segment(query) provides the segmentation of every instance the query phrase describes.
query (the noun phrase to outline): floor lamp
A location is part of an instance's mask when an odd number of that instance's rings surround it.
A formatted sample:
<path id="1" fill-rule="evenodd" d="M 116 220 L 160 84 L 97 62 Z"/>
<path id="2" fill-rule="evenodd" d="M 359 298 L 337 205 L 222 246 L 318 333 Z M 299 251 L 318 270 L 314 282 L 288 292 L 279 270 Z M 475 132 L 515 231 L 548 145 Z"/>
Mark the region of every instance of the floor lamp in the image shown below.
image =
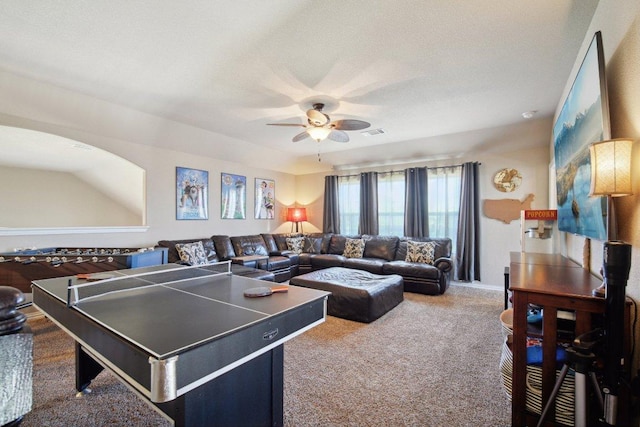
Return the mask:
<path id="1" fill-rule="evenodd" d="M 292 233 L 293 231 L 293 223 L 295 223 L 296 228 L 295 232 L 298 233 L 298 225 L 300 222 L 307 221 L 307 217 L 306 208 L 288 208 L 286 220 L 292 222 Z M 302 225 L 300 225 L 300 229 L 302 230 Z"/>
<path id="2" fill-rule="evenodd" d="M 604 296 L 606 305 L 605 314 L 605 348 L 607 349 L 604 366 L 603 390 L 604 394 L 604 422 L 608 425 L 615 426 L 617 421 L 619 391 L 624 360 L 624 316 L 626 297 L 625 291 L 631 264 L 631 245 L 617 240 L 617 225 L 614 217 L 612 197 L 632 195 L 631 166 L 632 139 L 614 139 L 595 143 L 590 146 L 591 166 L 591 182 L 590 195 L 599 196 L 607 196 L 607 239 L 603 247 L 603 285 L 592 292 L 596 296 Z M 604 288 L 604 295 L 601 295 L 602 291 L 600 288 Z"/>

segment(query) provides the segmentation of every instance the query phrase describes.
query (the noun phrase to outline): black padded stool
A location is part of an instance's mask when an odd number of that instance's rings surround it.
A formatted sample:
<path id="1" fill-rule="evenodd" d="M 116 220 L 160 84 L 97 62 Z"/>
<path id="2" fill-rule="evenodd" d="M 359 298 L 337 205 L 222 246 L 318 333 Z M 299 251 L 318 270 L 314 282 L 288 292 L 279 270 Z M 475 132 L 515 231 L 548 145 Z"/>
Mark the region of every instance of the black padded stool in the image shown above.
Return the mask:
<path id="1" fill-rule="evenodd" d="M 25 324 L 27 317 L 16 308 L 26 300 L 24 294 L 16 288 L 5 286 L 0 286 L 0 384 L 6 387 L 3 391 L 4 398 L 0 402 L 0 425 L 7 426 L 16 426 L 20 424 L 24 415 L 30 411 L 32 406 L 32 376 L 33 354 L 33 338 L 29 326 Z"/>

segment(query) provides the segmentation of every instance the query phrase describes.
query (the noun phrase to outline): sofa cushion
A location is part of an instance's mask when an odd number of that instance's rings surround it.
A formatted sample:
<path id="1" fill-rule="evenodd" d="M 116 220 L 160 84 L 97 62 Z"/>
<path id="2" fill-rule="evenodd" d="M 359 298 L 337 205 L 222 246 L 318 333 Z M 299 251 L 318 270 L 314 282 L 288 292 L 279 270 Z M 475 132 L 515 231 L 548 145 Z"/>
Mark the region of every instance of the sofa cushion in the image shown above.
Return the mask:
<path id="1" fill-rule="evenodd" d="M 399 240 L 401 240 L 395 236 L 368 236 L 362 236 L 365 241 L 365 246 L 363 256 L 365 258 L 378 258 L 389 261 L 394 260 Z"/>
<path id="2" fill-rule="evenodd" d="M 160 240 L 157 245 L 168 249 L 168 263 L 176 263 L 182 261 L 176 248 L 176 244 L 191 243 L 199 241 L 202 243 L 207 259 L 207 263 L 212 263 L 220 261 L 214 245 L 210 238 L 204 238 L 200 239 L 169 240 Z"/>
<path id="3" fill-rule="evenodd" d="M 211 239 L 215 246 L 216 251 L 218 255 L 221 260 L 228 260 L 232 258 L 237 256 L 235 252 L 229 236 L 223 235 L 215 235 L 211 237 Z"/>
<path id="4" fill-rule="evenodd" d="M 263 233 L 261 235 L 266 245 L 266 247 L 269 253 L 276 252 L 287 249 L 285 245 L 283 248 L 279 248 L 274 235 L 273 234 L 269 234 Z"/>
<path id="5" fill-rule="evenodd" d="M 345 244 L 345 248 L 343 254 L 344 258 L 362 258 L 364 252 L 365 244 L 364 239 L 355 239 L 347 238 Z"/>
<path id="6" fill-rule="evenodd" d="M 311 263 L 311 258 L 315 257 L 316 255 L 303 252 L 299 256 L 299 265 L 302 265 L 309 266 L 313 263 Z"/>
<path id="7" fill-rule="evenodd" d="M 249 235 L 245 236 L 234 236 L 230 237 L 236 256 L 269 255 L 265 242 L 261 235 Z"/>
<path id="8" fill-rule="evenodd" d="M 436 260 L 440 258 L 451 258 L 451 238 L 440 238 L 418 237 L 406 237 L 401 239 L 400 239 L 396 253 L 395 260 L 403 261 L 406 259 L 407 251 L 407 241 L 411 240 L 417 242 L 424 242 L 431 241 L 435 243 L 436 245 L 434 253 L 434 257 Z"/>
<path id="9" fill-rule="evenodd" d="M 288 237 L 290 238 L 286 238 L 287 248 L 291 251 L 297 254 L 299 254 L 303 252 L 303 248 L 305 240 L 305 238 L 303 237 Z"/>
<path id="10" fill-rule="evenodd" d="M 411 240 L 407 242 L 407 253 L 405 261 L 410 262 L 426 263 L 427 264 L 433 265 L 435 260 L 434 257 L 436 242 L 416 242 Z"/>
<path id="11" fill-rule="evenodd" d="M 344 263 L 343 266 L 347 268 L 355 269 L 369 272 L 375 274 L 383 274 L 383 266 L 386 261 L 378 258 L 347 258 Z"/>
<path id="12" fill-rule="evenodd" d="M 362 236 L 356 235 L 358 236 L 350 236 L 334 234 L 330 238 L 325 253 L 329 254 L 333 254 L 342 255 L 345 249 L 346 239 L 349 238 L 359 239 Z"/>
<path id="13" fill-rule="evenodd" d="M 383 268 L 384 274 L 398 274 L 404 277 L 416 277 L 424 279 L 430 279 L 435 281 L 439 280 L 442 273 L 439 269 L 432 265 L 427 264 L 402 261 L 392 261 L 384 263 Z"/>
<path id="14" fill-rule="evenodd" d="M 190 243 L 177 243 L 175 246 L 182 261 L 190 265 L 203 265 L 208 264 L 208 262 L 203 245 L 201 241 Z"/>
<path id="15" fill-rule="evenodd" d="M 284 250 L 288 250 L 286 242 L 286 238 L 291 237 L 293 237 L 291 235 L 287 234 L 283 234 L 279 233 L 281 234 L 274 234 L 272 235 L 276 244 L 277 248 L 281 251 Z"/>
<path id="16" fill-rule="evenodd" d="M 343 266 L 346 259 L 343 255 L 327 254 L 320 254 L 318 255 L 313 255 L 310 260 L 311 260 L 311 264 L 314 270 L 317 269 L 322 268 Z"/>
<path id="17" fill-rule="evenodd" d="M 323 254 L 329 253 L 329 247 L 332 235 L 331 233 L 328 233 L 323 236 L 323 237 L 321 249 L 321 253 L 325 253 Z"/>
<path id="18" fill-rule="evenodd" d="M 312 254 L 320 254 L 322 250 L 322 245 L 323 237 L 308 237 L 308 236 L 304 238 L 304 244 L 302 252 Z"/>
<path id="19" fill-rule="evenodd" d="M 276 233 L 271 235 L 274 241 L 278 251 L 282 251 L 289 250 L 287 246 L 286 239 L 288 238 L 299 237 L 303 236 L 299 233 Z M 264 241 L 268 244 L 267 239 Z M 263 237 L 265 236 L 263 233 Z"/>

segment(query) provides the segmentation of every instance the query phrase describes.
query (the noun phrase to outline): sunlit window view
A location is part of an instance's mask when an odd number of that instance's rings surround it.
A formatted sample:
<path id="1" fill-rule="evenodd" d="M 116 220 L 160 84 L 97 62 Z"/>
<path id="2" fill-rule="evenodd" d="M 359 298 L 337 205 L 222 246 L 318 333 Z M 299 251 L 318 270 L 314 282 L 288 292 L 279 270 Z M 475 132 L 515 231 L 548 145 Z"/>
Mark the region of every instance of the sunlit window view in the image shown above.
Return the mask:
<path id="1" fill-rule="evenodd" d="M 403 171 L 397 172 L 380 173 L 378 176 L 378 209 L 379 235 L 385 235 L 404 236 L 404 230 L 405 192 L 405 175 Z"/>
<path id="2" fill-rule="evenodd" d="M 427 176 L 428 193 L 429 237 L 447 237 L 452 239 L 452 246 L 455 251 L 460 201 L 461 183 L 461 166 L 429 168 Z M 378 211 L 379 235 L 404 236 L 405 196 L 405 171 L 383 172 L 378 174 Z M 342 234 L 353 235 L 358 234 L 358 230 L 360 210 L 360 183 L 359 174 L 339 177 L 339 199 L 340 229 Z"/>
<path id="3" fill-rule="evenodd" d="M 358 227 L 360 210 L 359 205 L 359 198 L 360 184 L 359 175 L 353 175 L 349 176 L 339 177 L 339 198 L 340 228 L 341 233 L 347 235 L 354 235 L 358 233 Z"/>

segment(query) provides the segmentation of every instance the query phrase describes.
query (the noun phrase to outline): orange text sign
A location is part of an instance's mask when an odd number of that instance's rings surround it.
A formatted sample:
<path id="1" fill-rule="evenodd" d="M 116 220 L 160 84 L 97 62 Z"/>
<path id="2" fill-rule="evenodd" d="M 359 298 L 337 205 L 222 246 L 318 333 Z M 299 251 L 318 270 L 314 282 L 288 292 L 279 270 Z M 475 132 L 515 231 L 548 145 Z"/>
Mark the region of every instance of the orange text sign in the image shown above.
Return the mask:
<path id="1" fill-rule="evenodd" d="M 557 210 L 524 210 L 524 220 L 557 220 Z"/>

